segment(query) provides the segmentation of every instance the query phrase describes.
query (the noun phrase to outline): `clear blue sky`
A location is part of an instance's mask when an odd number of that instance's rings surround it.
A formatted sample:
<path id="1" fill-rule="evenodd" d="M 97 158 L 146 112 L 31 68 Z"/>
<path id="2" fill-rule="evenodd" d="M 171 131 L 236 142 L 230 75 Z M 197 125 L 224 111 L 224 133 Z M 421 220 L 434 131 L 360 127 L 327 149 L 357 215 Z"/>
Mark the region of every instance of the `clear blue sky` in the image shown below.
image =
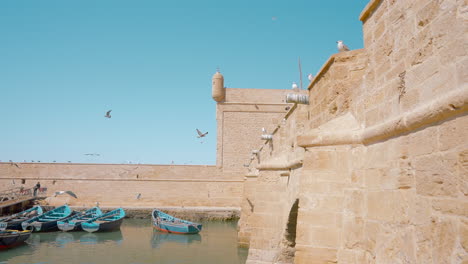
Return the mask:
<path id="1" fill-rule="evenodd" d="M 241 0 L 231 1 L 83 0 L 78 1 L 48 0 L 6 0 L 0 3 L 0 160 L 53 162 L 117 163 L 134 162 L 158 164 L 216 164 L 216 128 L 215 103 L 211 97 L 211 78 L 219 65 L 227 87 L 246 88 L 290 89 L 292 81 L 299 82 L 297 61 L 301 57 L 304 84 L 308 73 L 316 73 L 331 54 L 336 53 L 336 40 L 342 39 L 352 49 L 363 48 L 362 27 L 358 16 L 369 0 L 303 1 L 290 0 L 286 1 Z M 195 128 L 210 132 L 203 144 L 196 137 Z M 104 118 L 105 112 L 112 108 L 112 119 Z M 101 156 L 85 156 L 96 152 Z"/>

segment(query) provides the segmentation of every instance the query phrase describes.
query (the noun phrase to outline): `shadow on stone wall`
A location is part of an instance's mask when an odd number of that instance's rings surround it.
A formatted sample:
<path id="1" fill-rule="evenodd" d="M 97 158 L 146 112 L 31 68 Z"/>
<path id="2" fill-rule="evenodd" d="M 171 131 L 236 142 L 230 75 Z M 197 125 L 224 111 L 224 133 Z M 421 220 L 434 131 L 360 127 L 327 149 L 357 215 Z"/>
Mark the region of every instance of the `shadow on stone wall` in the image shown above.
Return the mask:
<path id="1" fill-rule="evenodd" d="M 281 263 L 293 263 L 295 254 L 296 236 L 296 232 L 297 222 L 299 203 L 299 199 L 297 199 L 292 206 L 288 216 L 288 220 L 286 228 L 285 236 L 283 240 L 283 248 L 279 259 Z"/>

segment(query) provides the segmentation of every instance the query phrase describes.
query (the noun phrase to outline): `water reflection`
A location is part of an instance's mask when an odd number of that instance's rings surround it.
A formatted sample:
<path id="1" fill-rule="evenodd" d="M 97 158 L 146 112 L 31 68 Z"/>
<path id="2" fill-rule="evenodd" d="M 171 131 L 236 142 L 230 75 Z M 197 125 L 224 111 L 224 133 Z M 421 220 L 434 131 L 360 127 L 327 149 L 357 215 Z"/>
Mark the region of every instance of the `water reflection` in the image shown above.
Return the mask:
<path id="1" fill-rule="evenodd" d="M 56 244 L 60 247 L 62 247 L 71 242 L 73 242 L 75 241 L 75 237 L 74 237 L 73 233 L 67 232 L 59 232 L 55 240 Z"/>
<path id="2" fill-rule="evenodd" d="M 164 243 L 170 243 L 189 244 L 194 242 L 198 242 L 199 244 L 202 239 L 200 234 L 177 234 L 165 233 L 154 230 L 152 236 L 151 243 L 152 248 L 159 248 Z"/>
<path id="3" fill-rule="evenodd" d="M 119 231 L 110 232 L 96 233 L 86 233 L 81 236 L 80 236 L 79 240 L 81 244 L 95 244 L 109 242 L 114 242 L 117 244 L 121 244 L 123 239 L 122 233 L 119 229 Z"/>
<path id="4" fill-rule="evenodd" d="M 205 264 L 209 263 L 224 264 L 244 264 L 247 256 L 247 249 L 238 249 L 237 244 L 236 222 L 205 222 L 203 232 L 193 235 L 182 235 L 163 233 L 153 230 L 150 219 L 126 219 L 121 227 L 121 231 L 104 233 L 68 232 L 35 233 L 27 240 L 25 245 L 5 251 L 0 253 L 0 264 L 30 264 L 45 263 L 49 264 L 62 263 L 75 263 L 98 264 L 104 263 L 123 264 L 135 263 L 142 264 L 189 264 Z"/>

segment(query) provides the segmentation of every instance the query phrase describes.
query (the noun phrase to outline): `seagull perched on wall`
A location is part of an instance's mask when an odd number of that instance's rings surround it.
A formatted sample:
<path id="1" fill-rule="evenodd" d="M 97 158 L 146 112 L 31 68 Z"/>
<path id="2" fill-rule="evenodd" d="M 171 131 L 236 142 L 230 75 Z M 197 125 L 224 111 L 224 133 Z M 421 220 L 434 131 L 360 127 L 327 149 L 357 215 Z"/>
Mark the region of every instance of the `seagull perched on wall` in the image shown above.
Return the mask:
<path id="1" fill-rule="evenodd" d="M 262 133 L 266 134 L 267 132 L 265 128 L 263 126 L 262 128 Z"/>
<path id="2" fill-rule="evenodd" d="M 297 86 L 296 82 L 293 82 L 292 87 L 292 89 L 296 90 L 297 88 L 298 90 L 298 84 Z"/>
<path id="3" fill-rule="evenodd" d="M 314 76 L 312 74 L 308 74 L 308 80 L 311 81 L 313 80 Z"/>
<path id="4" fill-rule="evenodd" d="M 139 193 L 136 195 L 136 199 L 139 200 L 141 197 L 141 193 Z"/>
<path id="5" fill-rule="evenodd" d="M 110 111 L 107 111 L 105 117 L 107 118 L 111 118 L 111 115 L 110 114 L 112 110 L 108 110 Z"/>
<path id="6" fill-rule="evenodd" d="M 71 191 L 58 191 L 54 193 L 54 197 L 56 197 L 58 195 L 67 194 L 75 198 L 77 198 L 76 194 L 75 194 Z"/>
<path id="7" fill-rule="evenodd" d="M 348 51 L 350 50 L 347 45 L 344 44 L 342 40 L 338 40 L 337 43 L 337 47 L 339 51 L 339 52 L 343 52 Z"/>
<path id="8" fill-rule="evenodd" d="M 204 137 L 209 133 L 207 132 L 203 133 L 198 129 L 196 129 L 196 130 L 198 134 L 197 138 L 201 138 Z"/>

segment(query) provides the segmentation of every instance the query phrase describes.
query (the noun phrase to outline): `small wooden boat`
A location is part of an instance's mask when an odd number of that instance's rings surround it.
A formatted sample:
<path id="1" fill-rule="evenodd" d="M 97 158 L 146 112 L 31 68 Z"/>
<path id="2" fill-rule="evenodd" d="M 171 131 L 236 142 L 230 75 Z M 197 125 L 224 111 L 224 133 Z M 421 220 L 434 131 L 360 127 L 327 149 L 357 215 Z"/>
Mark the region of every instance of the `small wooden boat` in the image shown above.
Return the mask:
<path id="1" fill-rule="evenodd" d="M 68 205 L 64 205 L 44 213 L 43 214 L 32 218 L 23 222 L 22 225 L 22 229 L 25 230 L 31 229 L 31 230 L 36 232 L 41 231 L 45 232 L 50 231 L 58 231 L 57 222 L 63 220 L 72 215 L 73 212 Z"/>
<path id="2" fill-rule="evenodd" d="M 100 216 L 95 217 L 89 220 L 82 222 L 81 225 L 82 229 L 88 232 L 105 232 L 119 230 L 125 216 L 125 212 L 121 207 L 112 211 L 106 213 Z"/>
<path id="3" fill-rule="evenodd" d="M 182 234 L 196 234 L 200 232 L 202 228 L 201 224 L 196 223 L 174 217 L 156 209 L 154 209 L 152 213 L 152 217 L 153 227 L 154 228 L 160 231 L 171 233 Z"/>
<path id="4" fill-rule="evenodd" d="M 21 212 L 8 216 L 0 218 L 0 231 L 7 230 L 5 229 L 12 230 L 21 230 L 21 223 L 36 216 L 40 215 L 44 212 L 43 211 L 42 207 L 38 206 L 35 206 L 31 208 Z"/>
<path id="5" fill-rule="evenodd" d="M 65 231 L 80 231 L 82 230 L 81 223 L 83 222 L 102 215 L 102 212 L 99 207 L 94 207 L 92 208 L 87 210 L 83 212 L 80 212 L 70 217 L 60 221 L 57 221 L 57 225 L 60 230 Z"/>
<path id="6" fill-rule="evenodd" d="M 18 246 L 24 243 L 31 235 L 31 230 L 20 231 L 16 230 L 2 230 L 4 231 L 0 231 L 0 250 L 2 249 L 6 249 Z"/>

